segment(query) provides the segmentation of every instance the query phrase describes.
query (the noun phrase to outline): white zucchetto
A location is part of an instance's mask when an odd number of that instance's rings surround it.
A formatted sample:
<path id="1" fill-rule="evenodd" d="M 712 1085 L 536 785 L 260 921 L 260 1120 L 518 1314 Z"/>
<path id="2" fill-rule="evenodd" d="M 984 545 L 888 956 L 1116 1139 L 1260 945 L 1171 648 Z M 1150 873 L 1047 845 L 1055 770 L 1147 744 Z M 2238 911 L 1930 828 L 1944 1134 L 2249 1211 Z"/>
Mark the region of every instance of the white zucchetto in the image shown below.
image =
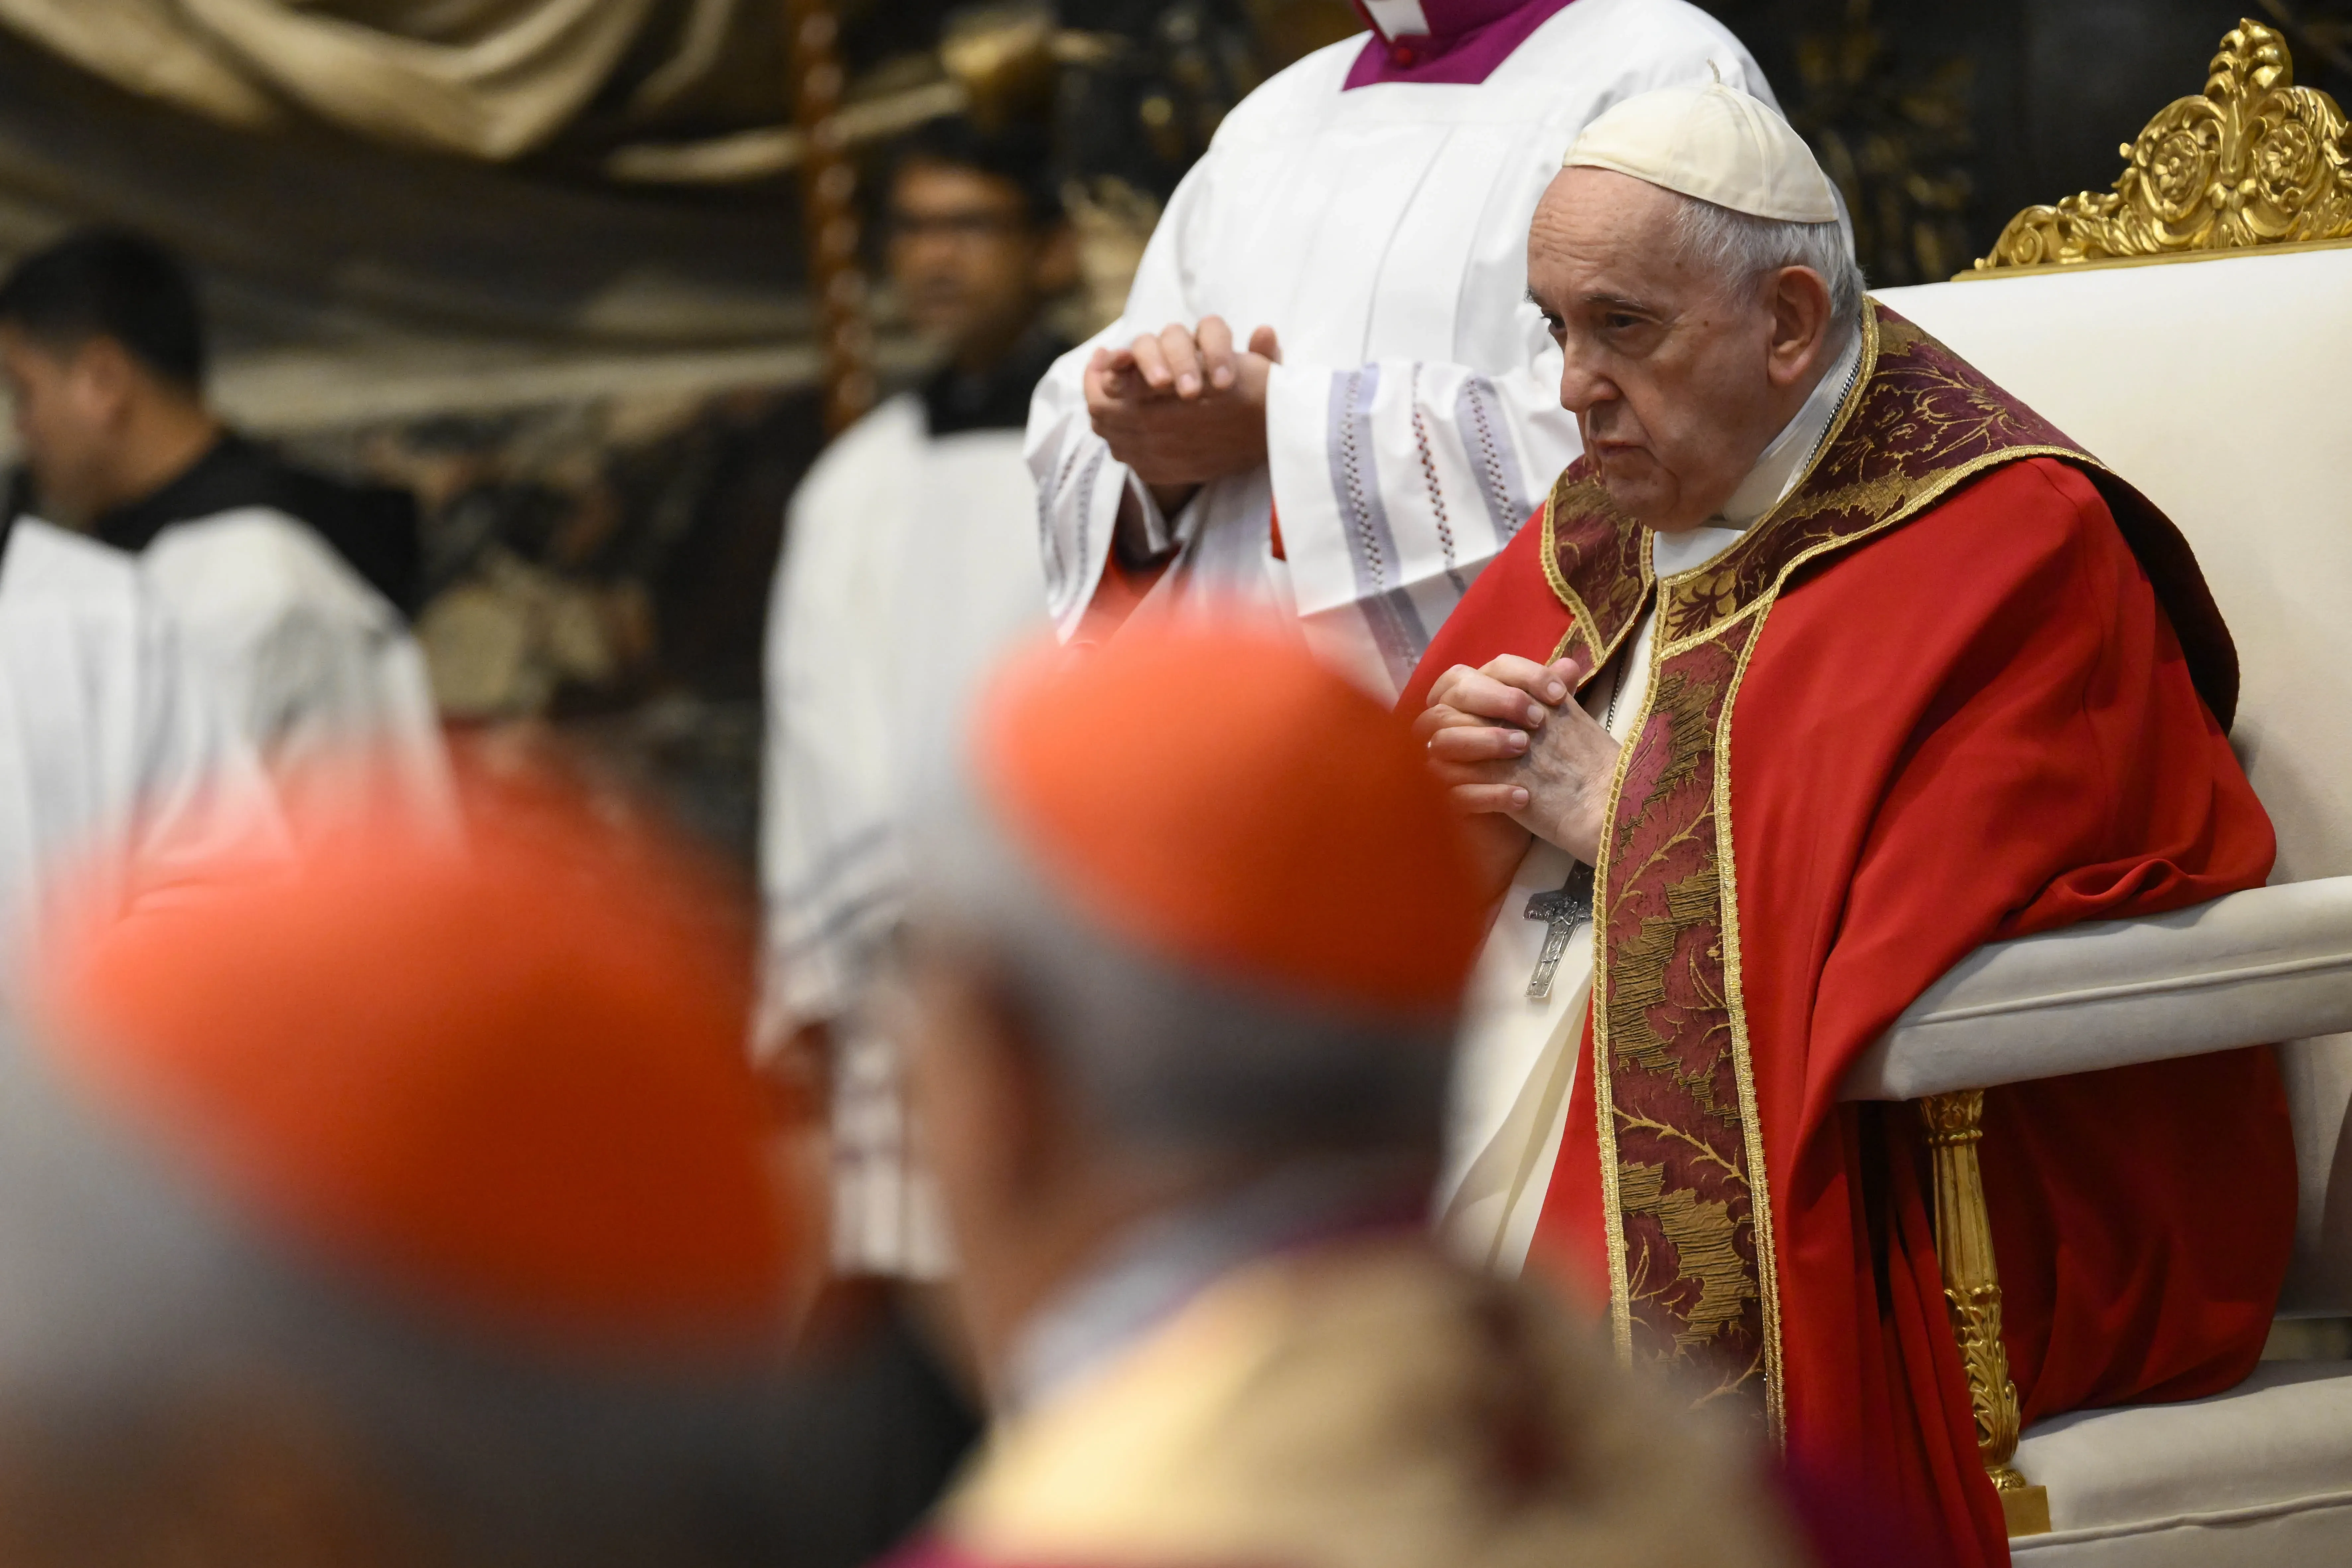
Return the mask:
<path id="1" fill-rule="evenodd" d="M 1797 223 L 1837 222 L 1841 213 L 1832 186 L 1808 146 L 1779 113 L 1755 97 L 1717 82 L 1660 89 L 1622 100 L 1591 121 L 1563 159 L 1563 167 L 1588 166 L 1612 170 L 1680 194 L 1758 217 Z"/>

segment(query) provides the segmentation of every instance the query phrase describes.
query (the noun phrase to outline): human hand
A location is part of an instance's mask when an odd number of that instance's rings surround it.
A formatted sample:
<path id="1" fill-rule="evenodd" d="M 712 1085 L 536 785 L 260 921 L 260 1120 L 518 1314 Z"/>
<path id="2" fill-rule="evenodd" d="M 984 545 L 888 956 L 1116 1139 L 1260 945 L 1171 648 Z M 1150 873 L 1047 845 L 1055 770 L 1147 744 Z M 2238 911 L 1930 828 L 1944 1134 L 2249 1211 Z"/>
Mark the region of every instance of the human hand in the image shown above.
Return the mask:
<path id="1" fill-rule="evenodd" d="M 1097 349 L 1085 374 L 1085 391 L 1093 428 L 1152 491 L 1164 510 L 1173 510 L 1201 483 L 1262 465 L 1266 459 L 1265 409 L 1268 375 L 1281 356 L 1277 336 L 1269 326 L 1255 329 L 1245 350 L 1236 348 L 1231 330 L 1222 319 L 1211 315 L 1192 330 L 1173 323 L 1158 334 L 1138 337 L 1127 349 Z"/>
<path id="2" fill-rule="evenodd" d="M 1466 816 L 1505 818 L 1591 865 L 1597 858 L 1601 827 L 1619 750 L 1616 741 L 1571 696 L 1588 671 L 1573 656 L 1548 665 L 1506 655 L 1477 669 L 1457 665 L 1439 678 L 1414 728 L 1455 808 Z"/>
<path id="3" fill-rule="evenodd" d="M 1492 667 L 1519 678 L 1519 685 L 1464 666 L 1453 667 L 1438 679 L 1413 731 L 1425 745 L 1433 771 L 1447 786 L 1450 802 L 1462 816 L 1475 861 L 1490 894 L 1501 891 L 1528 850 L 1531 832 L 1513 816 L 1532 799 L 1525 786 L 1512 782 L 1499 766 L 1527 754 L 1530 727 L 1539 727 L 1549 711 L 1549 701 L 1564 700 L 1574 679 L 1556 678 L 1544 667 L 1516 659 Z"/>

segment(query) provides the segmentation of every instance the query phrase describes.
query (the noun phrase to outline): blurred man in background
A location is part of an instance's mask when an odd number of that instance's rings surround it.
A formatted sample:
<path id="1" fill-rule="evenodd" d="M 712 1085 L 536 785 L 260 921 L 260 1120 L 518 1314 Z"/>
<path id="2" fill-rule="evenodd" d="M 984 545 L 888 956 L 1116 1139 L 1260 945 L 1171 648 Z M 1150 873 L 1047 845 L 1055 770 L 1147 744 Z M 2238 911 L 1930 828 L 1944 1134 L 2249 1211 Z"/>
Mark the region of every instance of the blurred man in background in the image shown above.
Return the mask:
<path id="1" fill-rule="evenodd" d="M 822 456 L 793 500 L 770 611 L 762 858 L 769 952 L 759 1046 L 782 1072 L 830 1083 L 834 1151 L 833 1259 L 843 1274 L 939 1279 L 950 1266 L 932 1194 L 908 1151 L 896 1051 L 866 1006 L 875 960 L 896 929 L 909 873 L 898 832 L 905 778 L 921 737 L 960 710 L 971 682 L 1013 639 L 1045 626 L 1035 493 L 1020 449 L 1033 387 L 1060 349 L 1043 320 L 1049 302 L 1077 281 L 1076 243 L 1055 188 L 1045 136 L 1022 125 L 988 134 L 961 118 L 931 121 L 905 148 L 887 189 L 887 271 L 908 320 L 944 360 L 920 389 L 888 400 L 850 429 Z"/>
<path id="2" fill-rule="evenodd" d="M 223 873 L 170 907 L 68 935 L 52 951 L 32 1022 L 0 1034 L 0 1560 L 21 1565 L 273 1564 L 273 1568 L 845 1568 L 884 1548 L 933 1493 L 953 1452 L 921 1447 L 925 1419 L 887 1366 L 786 1367 L 781 1351 L 811 1265 L 807 1217 L 776 1174 L 759 1088 L 740 1049 L 748 945 L 707 879 L 583 805 L 525 786 L 472 803 L 466 856 L 406 817 L 365 838 L 337 837 L 259 878 Z"/>
<path id="3" fill-rule="evenodd" d="M 1463 838 L 1400 723 L 1311 658 L 1286 630 L 1232 627 L 1135 631 L 1089 658 L 1037 653 L 994 686 L 979 710 L 966 784 L 927 818 L 907 984 L 913 1082 L 951 1217 L 977 1342 L 1003 1415 L 982 1461 L 959 1487 L 911 1564 L 1267 1564 L 1451 1568 L 1485 1564 L 1790 1564 L 1801 1559 L 1748 1454 L 1700 1434 L 1610 1365 L 1605 1342 L 1535 1291 L 1446 1260 L 1423 1226 L 1456 1011 L 1482 926 L 1483 901 Z"/>
<path id="4" fill-rule="evenodd" d="M 387 750 L 399 760 L 398 787 L 437 804 L 447 793 L 437 726 L 422 658 L 401 616 L 416 588 L 417 548 L 414 503 L 396 492 L 356 489 L 293 468 L 226 426 L 205 400 L 206 340 L 196 294 L 180 261 L 155 243 L 128 233 L 93 229 L 25 258 L 0 286 L 0 367 L 12 395 L 27 479 L 11 498 L 11 517 L 28 510 L 140 555 L 152 590 L 175 620 L 190 678 L 210 686 L 248 740 L 282 779 L 354 745 Z"/>

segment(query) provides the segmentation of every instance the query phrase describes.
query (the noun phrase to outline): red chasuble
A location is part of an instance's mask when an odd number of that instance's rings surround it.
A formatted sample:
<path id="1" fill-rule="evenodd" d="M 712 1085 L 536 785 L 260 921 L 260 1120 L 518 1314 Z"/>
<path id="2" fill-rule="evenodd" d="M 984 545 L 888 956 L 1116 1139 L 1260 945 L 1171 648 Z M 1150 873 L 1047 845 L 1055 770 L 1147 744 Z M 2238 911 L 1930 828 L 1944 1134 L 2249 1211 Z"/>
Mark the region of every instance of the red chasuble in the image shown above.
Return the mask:
<path id="1" fill-rule="evenodd" d="M 1417 710 L 1438 672 L 1501 654 L 1620 656 L 1655 595 L 1663 597 L 1650 700 L 1622 758 L 1598 868 L 1596 970 L 1589 1042 L 1531 1261 L 1608 1294 L 1620 1352 L 1747 1406 L 1801 1469 L 1861 1477 L 1969 1566 L 2009 1560 L 2002 1517 L 1982 1468 L 1932 1242 L 1924 1144 L 1913 1107 L 1841 1104 L 1837 1089 L 1857 1058 L 1925 988 L 1980 944 L 2092 920 L 2157 914 L 2263 883 L 2273 858 L 2273 833 L 2224 735 L 2236 694 L 2235 655 L 2190 552 L 2168 521 L 2055 430 L 1899 316 L 1874 306 L 1858 383 L 1799 487 L 1724 557 L 1654 584 L 1645 541 L 1580 459 L 1442 628 L 1403 702 Z M 2296 1199 L 2291 1131 L 2272 1053 L 2263 1048 L 1990 1090 L 1981 1153 L 2006 1302 L 2003 1333 L 2027 1423 L 2072 1408 L 2210 1394 L 2239 1382 L 2256 1362 L 2287 1261 Z"/>

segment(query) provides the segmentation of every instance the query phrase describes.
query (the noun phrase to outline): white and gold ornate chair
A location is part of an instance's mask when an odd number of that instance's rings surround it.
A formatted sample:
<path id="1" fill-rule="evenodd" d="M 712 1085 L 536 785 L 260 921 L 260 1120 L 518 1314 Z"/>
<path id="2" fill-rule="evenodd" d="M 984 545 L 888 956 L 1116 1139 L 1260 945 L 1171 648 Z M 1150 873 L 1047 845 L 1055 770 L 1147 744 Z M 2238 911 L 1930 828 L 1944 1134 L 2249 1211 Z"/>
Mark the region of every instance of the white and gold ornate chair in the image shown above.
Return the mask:
<path id="1" fill-rule="evenodd" d="M 2244 689 L 2232 741 L 2277 826 L 2281 855 L 2272 885 L 2159 919 L 2084 927 L 1980 950 L 1919 999 L 1848 1080 L 1848 1099 L 1920 1101 L 1935 1152 L 1938 1247 L 1990 1468 L 2003 1489 L 2017 1557 L 2031 1568 L 2352 1563 L 2352 136 L 2332 99 L 2294 85 L 2284 40 L 2250 21 L 2225 37 L 2204 94 L 2175 102 L 2141 133 L 2116 189 L 2019 214 L 1988 258 L 1954 283 L 1886 291 L 1885 301 L 1984 370 L 2146 492 L 2188 534 L 2239 645 Z M 2279 1040 L 2293 1109 L 2302 1186 L 2297 1253 L 2265 1362 L 2242 1386 L 2211 1399 L 2073 1414 L 2017 1435 L 2015 1399 L 1999 1348 L 1997 1266 L 1987 1236 L 1973 1131 L 1984 1088 Z"/>

